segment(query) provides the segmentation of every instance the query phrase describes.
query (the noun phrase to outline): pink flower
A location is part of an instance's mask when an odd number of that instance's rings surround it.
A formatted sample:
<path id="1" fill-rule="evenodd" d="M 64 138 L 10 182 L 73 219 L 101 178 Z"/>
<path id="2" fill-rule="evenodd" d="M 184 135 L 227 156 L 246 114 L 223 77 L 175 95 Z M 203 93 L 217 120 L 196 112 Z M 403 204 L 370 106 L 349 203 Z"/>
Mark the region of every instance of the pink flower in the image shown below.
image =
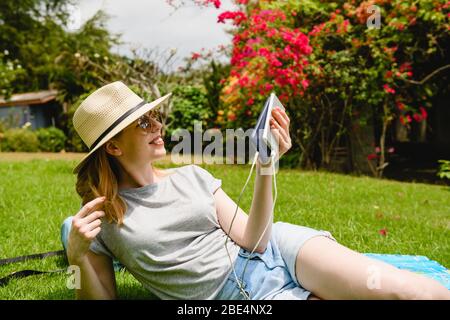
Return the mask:
<path id="1" fill-rule="evenodd" d="M 395 90 L 388 85 L 386 84 L 384 84 L 383 87 L 386 93 L 395 94 Z"/>
<path id="2" fill-rule="evenodd" d="M 305 79 L 301 81 L 301 85 L 302 85 L 304 89 L 308 89 L 307 88 L 309 85 L 309 81 Z"/>
<path id="3" fill-rule="evenodd" d="M 415 113 L 414 115 L 413 113 L 413 119 L 417 122 L 421 122 L 422 120 L 422 116 L 419 114 Z"/>
<path id="4" fill-rule="evenodd" d="M 265 84 L 265 90 L 268 92 L 272 90 L 273 89 L 273 85 L 269 83 Z"/>
<path id="5" fill-rule="evenodd" d="M 260 48 L 258 51 L 258 54 L 261 56 L 266 57 L 266 58 L 270 56 L 270 51 L 266 48 L 262 47 L 264 48 Z"/>
<path id="6" fill-rule="evenodd" d="M 399 71 L 403 73 L 403 72 L 407 71 L 411 71 L 411 63 L 407 62 L 403 63 L 401 66 L 400 64 Z"/>
<path id="7" fill-rule="evenodd" d="M 213 3 L 213 4 L 217 9 L 220 8 L 221 4 L 221 1 L 219 0 L 205 0 L 205 4 L 212 3 Z"/>
<path id="8" fill-rule="evenodd" d="M 245 87 L 248 83 L 249 82 L 249 78 L 246 76 L 242 76 L 244 77 L 240 78 L 238 82 L 241 87 Z"/>
<path id="9" fill-rule="evenodd" d="M 400 117 L 400 121 L 403 125 L 407 125 L 406 124 L 411 122 L 412 120 L 410 116 L 408 115 L 405 116 L 401 115 Z"/>
<path id="10" fill-rule="evenodd" d="M 423 119 L 427 119 L 427 110 L 426 112 L 425 108 L 421 107 L 419 107 L 419 109 L 421 113 L 421 115 Z"/>
<path id="11" fill-rule="evenodd" d="M 194 61 L 199 59 L 200 57 L 201 59 L 201 54 L 197 53 L 193 52 L 195 53 L 192 53 L 191 60 L 195 60 Z"/>
<path id="12" fill-rule="evenodd" d="M 235 25 L 239 25 L 240 23 L 246 19 L 245 13 L 238 11 L 233 12 L 231 11 L 225 11 L 218 16 L 218 18 L 217 22 L 220 23 L 225 23 L 225 20 L 233 20 Z"/>
<path id="13" fill-rule="evenodd" d="M 282 66 L 282 64 L 278 59 L 274 58 L 272 60 L 271 58 L 270 64 L 274 67 L 278 67 Z"/>
<path id="14" fill-rule="evenodd" d="M 253 105 L 254 104 L 254 100 L 255 99 L 251 98 L 247 100 L 246 105 Z"/>
<path id="15" fill-rule="evenodd" d="M 394 153 L 395 150 L 394 147 L 390 147 L 388 150 L 388 153 Z"/>

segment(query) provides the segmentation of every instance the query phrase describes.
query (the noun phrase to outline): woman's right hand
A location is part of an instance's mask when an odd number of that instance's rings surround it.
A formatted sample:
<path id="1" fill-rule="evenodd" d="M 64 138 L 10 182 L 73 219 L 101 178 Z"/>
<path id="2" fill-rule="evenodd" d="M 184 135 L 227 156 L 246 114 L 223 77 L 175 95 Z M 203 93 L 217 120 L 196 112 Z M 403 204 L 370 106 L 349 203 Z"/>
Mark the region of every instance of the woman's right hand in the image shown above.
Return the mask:
<path id="1" fill-rule="evenodd" d="M 101 230 L 101 222 L 100 218 L 105 215 L 104 211 L 98 210 L 102 205 L 105 200 L 105 197 L 98 197 L 84 205 L 74 217 L 72 221 L 72 225 L 68 240 L 68 245 L 67 254 L 70 263 L 76 263 L 84 259 L 89 250 L 89 247 L 92 241 Z"/>

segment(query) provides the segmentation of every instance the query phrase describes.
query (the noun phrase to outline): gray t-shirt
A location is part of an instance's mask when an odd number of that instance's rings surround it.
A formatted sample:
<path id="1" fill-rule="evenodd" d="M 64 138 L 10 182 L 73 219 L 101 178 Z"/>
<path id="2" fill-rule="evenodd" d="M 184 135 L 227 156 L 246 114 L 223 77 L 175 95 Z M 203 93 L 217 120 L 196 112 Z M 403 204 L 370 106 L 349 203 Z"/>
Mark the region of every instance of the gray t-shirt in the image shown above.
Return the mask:
<path id="1" fill-rule="evenodd" d="M 120 227 L 113 223 L 103 222 L 101 231 L 91 244 L 90 248 L 93 252 L 107 255 L 120 261 L 136 279 L 160 299 L 212 299 L 219 293 L 232 269 L 225 247 L 226 234 L 220 226 L 217 217 L 213 194 L 221 185 L 221 180 L 214 177 L 206 170 L 196 165 L 188 165 L 172 169 L 172 173 L 158 182 L 138 188 L 122 189 L 119 193 L 129 206 Z M 227 245 L 233 263 L 240 248 L 237 244 L 229 239 Z"/>

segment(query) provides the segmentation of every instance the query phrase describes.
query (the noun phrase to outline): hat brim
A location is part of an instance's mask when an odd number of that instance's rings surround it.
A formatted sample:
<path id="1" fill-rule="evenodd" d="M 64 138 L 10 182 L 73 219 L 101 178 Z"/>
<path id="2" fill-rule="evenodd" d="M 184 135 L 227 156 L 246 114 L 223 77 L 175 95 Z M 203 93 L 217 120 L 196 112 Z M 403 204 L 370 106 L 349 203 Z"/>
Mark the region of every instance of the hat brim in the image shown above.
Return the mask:
<path id="1" fill-rule="evenodd" d="M 86 163 L 89 160 L 90 156 L 104 144 L 140 117 L 149 111 L 157 107 L 162 103 L 168 99 L 173 93 L 170 93 L 153 101 L 144 105 L 140 108 L 128 116 L 113 129 L 101 140 L 99 142 L 86 156 L 84 156 L 77 166 L 73 169 L 73 173 L 77 174 L 79 171 Z"/>

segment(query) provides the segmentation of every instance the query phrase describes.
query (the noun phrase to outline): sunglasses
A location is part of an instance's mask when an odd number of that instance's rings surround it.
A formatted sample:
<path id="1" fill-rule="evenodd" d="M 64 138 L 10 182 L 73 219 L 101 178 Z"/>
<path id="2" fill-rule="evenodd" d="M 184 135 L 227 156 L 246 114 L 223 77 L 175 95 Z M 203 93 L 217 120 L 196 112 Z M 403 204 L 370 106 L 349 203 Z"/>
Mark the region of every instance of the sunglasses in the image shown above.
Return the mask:
<path id="1" fill-rule="evenodd" d="M 153 132 L 153 128 L 155 128 L 157 124 L 162 122 L 162 114 L 160 111 L 154 110 L 150 110 L 148 113 L 143 115 L 139 118 L 138 117 L 136 127 L 139 127 L 147 133 L 149 131 Z"/>

